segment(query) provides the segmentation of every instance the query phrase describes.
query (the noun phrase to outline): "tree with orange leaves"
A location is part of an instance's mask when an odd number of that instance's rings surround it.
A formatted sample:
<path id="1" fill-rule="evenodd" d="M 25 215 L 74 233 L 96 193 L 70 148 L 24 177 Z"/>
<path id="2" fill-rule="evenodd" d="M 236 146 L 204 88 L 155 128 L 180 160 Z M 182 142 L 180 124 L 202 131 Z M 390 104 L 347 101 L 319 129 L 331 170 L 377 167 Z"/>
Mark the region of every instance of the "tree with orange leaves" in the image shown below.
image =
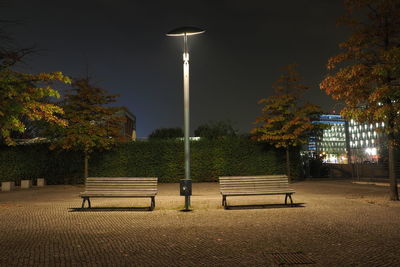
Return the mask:
<path id="1" fill-rule="evenodd" d="M 56 127 L 51 130 L 52 140 L 51 149 L 69 150 L 82 152 L 84 159 L 84 178 L 87 178 L 89 170 L 88 161 L 91 153 L 96 150 L 106 150 L 112 148 L 115 143 L 122 140 L 121 133 L 121 124 L 125 122 L 125 118 L 117 115 L 116 113 L 124 108 L 108 106 L 109 104 L 114 103 L 119 95 L 108 94 L 107 91 L 91 84 L 88 77 L 81 79 L 76 79 L 72 84 L 72 88 L 67 91 L 60 105 L 66 113 L 62 117 L 68 121 L 68 128 Z"/>
<path id="2" fill-rule="evenodd" d="M 0 142 L 9 145 L 15 145 L 16 143 L 13 135 L 24 133 L 26 128 L 26 122 L 39 121 L 44 121 L 51 124 L 56 124 L 65 127 L 67 122 L 61 118 L 63 109 L 47 100 L 50 98 L 59 98 L 60 94 L 54 87 L 55 84 L 60 83 L 70 84 L 71 80 L 60 72 L 32 74 L 17 71 L 13 68 L 24 59 L 28 55 L 35 51 L 31 48 L 19 49 L 8 43 L 13 39 L 6 34 L 0 26 L 0 124 Z M 0 24 L 5 21 L 0 20 Z"/>
<path id="3" fill-rule="evenodd" d="M 340 44 L 342 52 L 329 59 L 327 67 L 331 71 L 338 69 L 335 73 L 328 74 L 319 86 L 334 99 L 344 101 L 345 106 L 341 113 L 343 117 L 361 122 L 373 123 L 378 122 L 385 122 L 384 130 L 388 139 L 389 176 L 390 180 L 390 200 L 399 200 L 395 169 L 394 148 L 399 145 L 396 141 L 400 128 L 400 70 L 400 0 L 345 0 L 346 16 L 339 21 L 348 26 L 352 32 L 349 38 Z"/>
<path id="4" fill-rule="evenodd" d="M 254 135 L 254 139 L 261 141 L 265 141 L 278 147 L 284 147 L 286 150 L 286 167 L 289 180 L 291 182 L 290 161 L 290 148 L 294 146 L 298 146 L 307 142 L 310 136 L 317 136 L 322 133 L 323 125 L 316 123 L 312 123 L 312 120 L 317 118 L 322 112 L 319 106 L 309 103 L 301 104 L 301 98 L 303 94 L 310 87 L 301 84 L 301 78 L 296 69 L 297 65 L 291 64 L 282 69 L 283 73 L 273 85 L 275 94 L 267 98 L 259 100 L 259 104 L 264 104 L 262 111 L 262 115 L 256 118 L 255 123 L 260 125 L 251 130 Z"/>

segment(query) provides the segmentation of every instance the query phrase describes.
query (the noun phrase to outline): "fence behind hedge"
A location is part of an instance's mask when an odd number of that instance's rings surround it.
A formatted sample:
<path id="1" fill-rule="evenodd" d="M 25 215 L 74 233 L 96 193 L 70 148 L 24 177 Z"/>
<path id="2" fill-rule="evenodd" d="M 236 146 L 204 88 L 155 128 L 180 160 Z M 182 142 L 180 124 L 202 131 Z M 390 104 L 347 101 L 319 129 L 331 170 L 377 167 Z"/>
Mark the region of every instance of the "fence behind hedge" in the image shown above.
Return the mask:
<path id="1" fill-rule="evenodd" d="M 242 175 L 285 174 L 285 152 L 264 144 L 241 138 L 218 140 L 203 140 L 191 142 L 191 176 L 194 181 L 216 181 L 219 176 Z M 89 162 L 89 176 L 97 176 L 116 177 L 120 176 L 135 177 L 159 177 L 160 182 L 175 182 L 184 177 L 184 157 L 183 142 L 177 141 L 161 141 L 149 141 L 133 142 L 120 144 L 110 151 L 97 152 L 92 155 Z M 50 151 L 47 144 L 37 144 L 21 146 L 0 148 L 0 180 L 4 181 L 9 180 L 19 181 L 21 179 L 30 179 L 40 177 L 46 178 L 49 184 L 79 183 L 83 182 L 82 176 L 83 172 L 83 156 L 77 152 L 64 152 Z M 298 157 L 294 156 L 292 160 L 293 172 L 297 172 L 299 165 Z"/>

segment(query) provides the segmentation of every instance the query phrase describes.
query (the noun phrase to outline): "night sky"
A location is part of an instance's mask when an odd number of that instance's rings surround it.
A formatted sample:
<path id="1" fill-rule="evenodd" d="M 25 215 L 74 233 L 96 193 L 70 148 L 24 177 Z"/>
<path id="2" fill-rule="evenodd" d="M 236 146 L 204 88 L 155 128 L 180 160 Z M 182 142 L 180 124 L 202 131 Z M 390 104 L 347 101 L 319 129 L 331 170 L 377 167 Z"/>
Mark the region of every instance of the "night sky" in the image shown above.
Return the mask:
<path id="1" fill-rule="evenodd" d="M 338 52 L 338 43 L 346 38 L 345 29 L 336 26 L 336 20 L 344 13 L 342 0 L 299 0 L 261 1 L 245 0 L 176 1 L 88 0 L 0 0 L 0 18 L 21 21 L 20 26 L 9 29 L 21 46 L 37 45 L 42 51 L 30 59 L 23 69 L 27 72 L 45 72 L 60 71 L 72 77 L 84 77 L 88 66 L 89 74 L 97 86 L 121 95 L 117 104 L 125 106 L 137 117 L 137 137 L 145 137 L 155 129 L 162 127 L 183 127 L 182 52 L 182 38 L 165 37 L 165 33 L 177 27 L 189 25 L 206 29 L 206 34 L 191 37 L 189 41 L 190 55 L 191 131 L 204 122 L 230 119 L 241 133 L 247 133 L 253 125 L 252 123 L 260 113 L 259 99 L 272 94 L 271 84 L 278 78 L 280 68 L 291 63 L 297 63 L 305 84 L 312 87 L 307 96 L 311 102 L 321 105 L 327 111 L 332 110 L 335 103 L 318 88 L 326 72 L 327 59 Z"/>

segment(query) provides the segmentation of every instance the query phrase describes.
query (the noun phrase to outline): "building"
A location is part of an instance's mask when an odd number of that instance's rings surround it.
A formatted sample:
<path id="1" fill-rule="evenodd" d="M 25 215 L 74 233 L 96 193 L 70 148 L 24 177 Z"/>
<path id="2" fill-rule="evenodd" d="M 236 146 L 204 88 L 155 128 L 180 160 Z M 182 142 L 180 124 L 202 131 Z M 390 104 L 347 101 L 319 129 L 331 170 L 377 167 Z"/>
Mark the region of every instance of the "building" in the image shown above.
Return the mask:
<path id="1" fill-rule="evenodd" d="M 116 116 L 122 117 L 125 119 L 121 126 L 121 134 L 120 134 L 122 141 L 135 141 L 136 139 L 136 118 L 127 108 L 123 108 L 123 109 L 117 112 Z"/>
<path id="2" fill-rule="evenodd" d="M 321 123 L 329 125 L 329 127 L 323 131 L 323 136 L 318 138 L 314 137 L 311 137 L 309 142 L 308 149 L 311 154 L 315 155 L 319 155 L 324 157 L 324 161 L 328 163 L 348 163 L 348 149 L 346 139 L 346 132 L 347 124 L 345 120 L 339 115 L 329 114 L 319 116 L 319 120 L 313 121 L 313 123 Z"/>
<path id="3" fill-rule="evenodd" d="M 349 143 L 352 161 L 353 162 L 366 162 L 377 163 L 379 159 L 382 154 L 382 147 L 385 145 L 386 141 L 385 135 L 381 132 L 384 127 L 384 123 L 375 123 L 371 124 L 354 122 L 356 121 L 350 119 L 349 126 Z"/>
<path id="4" fill-rule="evenodd" d="M 376 123 L 372 124 L 355 122 L 355 120 L 347 121 L 339 115 L 331 114 L 320 115 L 320 119 L 312 122 L 317 123 L 321 123 L 328 124 L 330 127 L 324 130 L 321 138 L 311 137 L 308 144 L 308 152 L 313 155 L 318 155 L 323 157 L 325 163 L 339 163 L 343 164 L 359 162 L 364 162 L 377 163 L 382 153 L 382 148 L 386 141 L 384 134 L 380 132 L 384 126 L 384 123 Z"/>

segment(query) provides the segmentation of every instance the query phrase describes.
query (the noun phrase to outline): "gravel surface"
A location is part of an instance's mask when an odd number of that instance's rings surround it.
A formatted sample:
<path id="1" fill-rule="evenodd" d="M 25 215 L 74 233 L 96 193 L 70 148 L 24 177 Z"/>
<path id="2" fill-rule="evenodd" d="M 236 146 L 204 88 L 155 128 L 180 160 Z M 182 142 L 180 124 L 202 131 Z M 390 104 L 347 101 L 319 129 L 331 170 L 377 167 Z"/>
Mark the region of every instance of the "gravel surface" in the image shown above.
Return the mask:
<path id="1" fill-rule="evenodd" d="M 298 204 L 294 207 L 283 206 L 284 196 L 228 197 L 229 210 L 222 209 L 218 183 L 201 183 L 193 185 L 192 212 L 180 212 L 185 200 L 179 196 L 179 184 L 160 184 L 155 210 L 151 212 L 145 210 L 150 204 L 150 199 L 92 199 L 92 210 L 79 210 L 82 202 L 78 195 L 83 190 L 83 186 L 52 186 L 0 193 L 0 266 L 230 266 L 271 266 L 308 264 L 312 266 L 400 266 L 400 203 L 388 201 L 388 188 L 371 185 L 353 184 L 349 181 L 307 181 L 291 184 L 296 191 L 292 198 Z"/>

